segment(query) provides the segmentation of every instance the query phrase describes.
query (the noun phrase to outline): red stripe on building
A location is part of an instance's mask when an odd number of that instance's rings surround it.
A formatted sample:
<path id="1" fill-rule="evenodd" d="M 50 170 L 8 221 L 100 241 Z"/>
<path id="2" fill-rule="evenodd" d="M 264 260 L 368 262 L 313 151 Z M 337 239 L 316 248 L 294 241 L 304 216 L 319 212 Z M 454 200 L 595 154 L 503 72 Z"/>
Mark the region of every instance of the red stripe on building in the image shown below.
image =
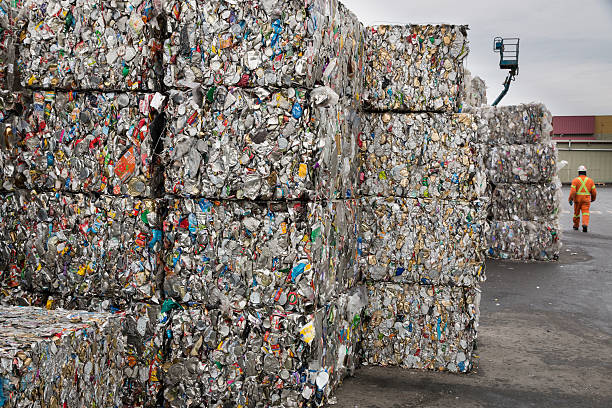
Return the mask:
<path id="1" fill-rule="evenodd" d="M 553 116 L 553 134 L 558 135 L 591 135 L 595 133 L 595 116 Z"/>

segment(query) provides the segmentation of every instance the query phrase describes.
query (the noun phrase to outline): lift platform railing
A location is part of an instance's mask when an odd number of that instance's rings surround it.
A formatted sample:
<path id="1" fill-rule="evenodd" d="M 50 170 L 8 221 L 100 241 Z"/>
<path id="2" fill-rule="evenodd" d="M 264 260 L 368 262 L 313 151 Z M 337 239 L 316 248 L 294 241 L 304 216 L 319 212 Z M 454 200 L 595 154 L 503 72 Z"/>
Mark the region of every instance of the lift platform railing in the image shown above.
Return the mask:
<path id="1" fill-rule="evenodd" d="M 494 42 L 494 51 L 500 53 L 500 68 L 503 69 L 516 70 L 518 74 L 518 68 L 519 48 L 520 38 L 507 38 L 495 37 Z"/>

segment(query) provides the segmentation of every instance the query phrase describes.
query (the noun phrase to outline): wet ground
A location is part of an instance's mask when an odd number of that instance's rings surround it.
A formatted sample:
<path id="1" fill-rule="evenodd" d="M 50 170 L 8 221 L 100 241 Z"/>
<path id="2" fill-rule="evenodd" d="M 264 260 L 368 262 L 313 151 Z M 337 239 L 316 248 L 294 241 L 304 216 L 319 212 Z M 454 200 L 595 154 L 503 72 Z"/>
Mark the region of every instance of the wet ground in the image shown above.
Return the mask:
<path id="1" fill-rule="evenodd" d="M 612 188 L 599 187 L 597 201 L 592 204 L 589 232 L 573 231 L 571 209 L 567 202 L 568 190 L 564 189 L 561 219 L 563 230 L 563 246 L 561 260 L 556 263 L 520 263 L 504 261 L 489 261 L 487 265 L 488 280 L 483 285 L 477 366 L 471 374 L 463 375 L 377 367 L 365 367 L 358 370 L 355 377 L 347 379 L 338 392 L 336 407 L 382 408 L 417 407 L 612 407 Z"/>

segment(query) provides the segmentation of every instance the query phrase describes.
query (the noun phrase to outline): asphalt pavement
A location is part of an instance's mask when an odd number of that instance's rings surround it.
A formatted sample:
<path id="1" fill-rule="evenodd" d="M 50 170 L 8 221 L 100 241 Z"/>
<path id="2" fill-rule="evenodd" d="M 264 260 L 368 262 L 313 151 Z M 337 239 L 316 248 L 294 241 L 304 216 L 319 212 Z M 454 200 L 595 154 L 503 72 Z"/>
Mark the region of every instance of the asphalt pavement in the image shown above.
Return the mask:
<path id="1" fill-rule="evenodd" d="M 612 188 L 598 187 L 598 200 L 591 207 L 591 219 L 588 233 L 572 230 L 572 210 L 567 201 L 569 190 L 564 187 L 561 216 L 563 248 L 560 261 L 552 263 L 521 263 L 509 261 L 487 261 L 487 280 L 482 286 L 483 291 L 476 367 L 470 374 L 455 374 L 381 367 L 364 367 L 357 370 L 354 377 L 346 379 L 338 392 L 336 408 L 462 407 L 612 407 Z"/>

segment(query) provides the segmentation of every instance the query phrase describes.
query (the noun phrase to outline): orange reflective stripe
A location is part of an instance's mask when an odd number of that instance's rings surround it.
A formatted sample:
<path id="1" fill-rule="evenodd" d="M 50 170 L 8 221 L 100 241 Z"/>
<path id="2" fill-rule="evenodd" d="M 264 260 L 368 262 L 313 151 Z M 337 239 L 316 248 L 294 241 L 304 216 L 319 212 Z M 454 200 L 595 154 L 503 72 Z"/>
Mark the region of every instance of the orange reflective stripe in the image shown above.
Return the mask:
<path id="1" fill-rule="evenodd" d="M 587 186 L 586 185 L 587 181 L 589 180 L 588 177 L 584 177 L 586 178 L 584 179 L 579 178 L 581 185 L 576 194 L 577 195 L 586 195 L 590 196 L 591 194 L 588 190 Z"/>

